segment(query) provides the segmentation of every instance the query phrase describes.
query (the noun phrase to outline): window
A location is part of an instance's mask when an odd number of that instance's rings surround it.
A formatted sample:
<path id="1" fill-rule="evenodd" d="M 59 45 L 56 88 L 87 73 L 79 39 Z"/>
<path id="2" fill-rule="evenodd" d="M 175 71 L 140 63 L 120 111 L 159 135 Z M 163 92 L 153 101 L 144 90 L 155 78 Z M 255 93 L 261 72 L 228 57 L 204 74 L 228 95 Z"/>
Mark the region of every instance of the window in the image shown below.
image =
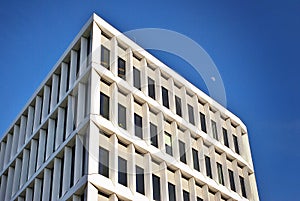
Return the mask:
<path id="1" fill-rule="evenodd" d="M 169 101 L 168 90 L 164 87 L 162 87 L 162 96 L 163 106 L 167 107 L 168 109 L 169 107 Z"/>
<path id="2" fill-rule="evenodd" d="M 141 81 L 140 70 L 135 67 L 133 67 L 133 75 L 134 87 L 135 87 L 140 90 L 141 90 Z"/>
<path id="3" fill-rule="evenodd" d="M 139 138 L 143 139 L 142 126 L 142 117 L 135 113 L 134 115 L 135 131 L 135 136 L 139 137 Z"/>
<path id="4" fill-rule="evenodd" d="M 201 126 L 201 130 L 206 133 L 207 131 L 206 126 L 206 122 L 205 115 L 204 114 L 200 112 L 200 116 Z"/>
<path id="5" fill-rule="evenodd" d="M 106 47 L 102 46 L 101 47 L 101 65 L 108 69 L 109 69 L 110 63 L 110 49 L 109 51 Z"/>
<path id="6" fill-rule="evenodd" d="M 152 174 L 153 191 L 153 200 L 159 201 L 161 200 L 160 185 L 160 178 L 157 176 Z"/>
<path id="7" fill-rule="evenodd" d="M 229 144 L 227 130 L 224 128 L 222 128 L 223 135 L 224 143 L 225 146 L 229 147 Z"/>
<path id="8" fill-rule="evenodd" d="M 167 153 L 172 156 L 173 155 L 172 152 L 172 139 L 171 134 L 170 134 L 166 132 L 165 131 L 164 137 L 165 141 L 165 145 L 166 153 Z"/>
<path id="9" fill-rule="evenodd" d="M 181 99 L 175 95 L 175 99 L 176 109 L 176 114 L 180 116 L 182 116 L 181 100 Z"/>
<path id="10" fill-rule="evenodd" d="M 217 162 L 217 166 L 218 178 L 220 184 L 224 185 L 224 180 L 222 166 L 221 164 Z"/>
<path id="11" fill-rule="evenodd" d="M 206 175 L 211 178 L 212 178 L 212 174 L 211 165 L 210 157 L 206 156 L 205 157 L 206 171 Z"/>
<path id="12" fill-rule="evenodd" d="M 188 192 L 184 190 L 183 191 L 183 201 L 189 201 L 190 200 L 189 196 L 189 192 Z"/>
<path id="13" fill-rule="evenodd" d="M 104 93 L 100 92 L 100 116 L 101 114 L 104 118 L 109 119 L 109 104 L 110 98 L 106 95 Z"/>
<path id="14" fill-rule="evenodd" d="M 173 184 L 168 182 L 168 186 L 169 198 L 170 201 L 176 201 L 176 198 L 175 185 L 173 185 Z"/>
<path id="15" fill-rule="evenodd" d="M 242 196 L 246 198 L 247 198 L 246 190 L 245 186 L 245 182 L 243 177 L 239 176 L 239 178 L 241 186 Z"/>
<path id="16" fill-rule="evenodd" d="M 144 185 L 144 169 L 138 166 L 136 166 L 136 191 L 142 194 L 145 194 Z"/>
<path id="17" fill-rule="evenodd" d="M 101 147 L 99 149 L 99 174 L 100 174 L 108 178 L 109 176 L 109 151 Z"/>
<path id="18" fill-rule="evenodd" d="M 188 108 L 189 122 L 194 125 L 195 125 L 194 115 L 194 111 L 192 106 L 188 104 Z"/>
<path id="19" fill-rule="evenodd" d="M 151 123 L 150 124 L 150 131 L 151 141 L 151 145 L 152 145 L 156 147 L 158 147 L 157 131 L 157 126 Z"/>
<path id="20" fill-rule="evenodd" d="M 237 154 L 240 154 L 238 142 L 238 140 L 237 136 L 233 135 L 233 139 L 235 151 Z"/>
<path id="21" fill-rule="evenodd" d="M 126 67 L 125 69 L 126 63 L 122 58 L 118 57 L 118 76 L 123 79 L 126 80 L 126 73 L 125 75 L 126 71 Z"/>
<path id="22" fill-rule="evenodd" d="M 119 104 L 118 105 L 118 125 L 122 128 L 126 129 L 127 125 L 126 127 L 126 109 L 123 105 Z"/>
<path id="23" fill-rule="evenodd" d="M 211 119 L 212 130 L 213 138 L 217 140 L 218 140 L 217 127 L 216 122 L 212 120 Z"/>
<path id="24" fill-rule="evenodd" d="M 180 154 L 179 152 L 180 156 L 180 161 L 184 163 L 186 163 L 186 158 L 185 147 L 185 143 L 179 140 L 179 150 Z"/>
<path id="25" fill-rule="evenodd" d="M 121 157 L 119 155 L 118 160 L 118 183 L 123 184 L 121 185 L 127 186 L 127 161 Z"/>
<path id="26" fill-rule="evenodd" d="M 192 148 L 193 161 L 193 165 L 195 170 L 200 171 L 199 161 L 198 152 L 196 149 Z"/>
<path id="27" fill-rule="evenodd" d="M 154 100 L 155 98 L 155 84 L 154 80 L 149 77 L 148 78 L 148 93 L 149 97 L 153 98 Z"/>
<path id="28" fill-rule="evenodd" d="M 235 185 L 234 179 L 234 175 L 232 170 L 228 169 L 229 178 L 230 184 L 230 186 L 231 190 L 235 191 L 236 190 Z"/>

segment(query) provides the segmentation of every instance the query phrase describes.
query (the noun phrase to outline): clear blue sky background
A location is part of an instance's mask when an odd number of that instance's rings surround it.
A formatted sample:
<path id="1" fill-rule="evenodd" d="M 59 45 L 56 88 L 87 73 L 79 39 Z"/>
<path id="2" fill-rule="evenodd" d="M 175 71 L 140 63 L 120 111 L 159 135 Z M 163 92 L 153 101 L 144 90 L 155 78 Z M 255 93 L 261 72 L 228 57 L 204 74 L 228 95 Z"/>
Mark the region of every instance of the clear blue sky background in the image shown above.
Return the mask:
<path id="1" fill-rule="evenodd" d="M 169 29 L 186 35 L 201 45 L 210 55 L 219 69 L 225 85 L 229 109 L 243 120 L 248 128 L 260 196 L 261 200 L 274 201 L 299 200 L 300 179 L 299 175 L 300 157 L 299 147 L 300 137 L 300 108 L 299 79 L 300 73 L 299 58 L 300 36 L 300 2 L 291 0 L 283 1 L 192 1 L 110 1 L 94 0 L 76 1 L 11 1 L 0 1 L 0 62 L 0 89 L 1 93 L 0 106 L 0 135 L 4 133 L 66 48 L 94 11 L 122 32 L 138 28 L 146 28 L 151 27 Z M 205 91 L 207 90 L 199 76 L 191 76 L 190 71 L 191 67 L 186 63 L 172 55 L 153 51 L 156 56 L 190 81 Z"/>

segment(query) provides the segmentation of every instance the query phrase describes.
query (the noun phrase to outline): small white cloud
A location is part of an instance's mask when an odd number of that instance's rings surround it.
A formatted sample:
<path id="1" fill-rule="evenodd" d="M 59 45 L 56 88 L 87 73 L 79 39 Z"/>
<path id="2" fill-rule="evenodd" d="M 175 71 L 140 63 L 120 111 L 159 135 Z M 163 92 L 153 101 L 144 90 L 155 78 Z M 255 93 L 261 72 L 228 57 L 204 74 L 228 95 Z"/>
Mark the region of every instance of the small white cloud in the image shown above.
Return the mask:
<path id="1" fill-rule="evenodd" d="M 213 76 L 212 75 L 211 79 L 214 83 L 216 80 L 217 79 Z"/>

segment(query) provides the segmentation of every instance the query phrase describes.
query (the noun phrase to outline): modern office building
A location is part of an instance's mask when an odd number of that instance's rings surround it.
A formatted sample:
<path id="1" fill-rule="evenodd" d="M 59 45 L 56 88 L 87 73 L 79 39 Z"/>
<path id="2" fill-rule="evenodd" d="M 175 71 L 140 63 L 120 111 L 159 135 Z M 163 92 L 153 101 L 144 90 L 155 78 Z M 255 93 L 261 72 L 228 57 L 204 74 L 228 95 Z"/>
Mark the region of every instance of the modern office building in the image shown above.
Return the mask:
<path id="1" fill-rule="evenodd" d="M 246 127 L 241 120 L 150 54 L 126 37 L 98 16 L 93 14 L 15 120 L 1 139 L 0 156 L 0 200 L 32 201 L 67 200 L 81 201 L 108 200 L 113 201 L 120 200 L 203 201 L 214 201 L 259 200 Z"/>

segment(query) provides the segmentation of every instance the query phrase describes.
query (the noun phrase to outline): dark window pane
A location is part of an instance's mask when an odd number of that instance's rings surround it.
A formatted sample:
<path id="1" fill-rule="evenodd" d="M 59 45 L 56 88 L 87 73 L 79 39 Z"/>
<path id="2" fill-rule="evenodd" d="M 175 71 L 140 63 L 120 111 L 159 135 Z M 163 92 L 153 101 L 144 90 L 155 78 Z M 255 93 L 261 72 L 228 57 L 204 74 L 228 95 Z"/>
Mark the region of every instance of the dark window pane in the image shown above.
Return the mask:
<path id="1" fill-rule="evenodd" d="M 119 104 L 118 105 L 118 125 L 123 128 L 126 129 L 126 109 L 123 105 Z"/>
<path id="2" fill-rule="evenodd" d="M 164 87 L 162 87 L 162 96 L 163 106 L 167 107 L 168 109 L 169 107 L 169 101 L 168 90 Z"/>
<path id="3" fill-rule="evenodd" d="M 157 176 L 152 174 L 153 190 L 153 200 L 159 201 L 161 200 L 160 189 L 160 178 Z"/>
<path id="4" fill-rule="evenodd" d="M 183 201 L 189 201 L 190 200 L 189 196 L 189 192 L 188 192 L 184 190 L 183 191 Z"/>
<path id="5" fill-rule="evenodd" d="M 220 184 L 224 185 L 224 181 L 223 174 L 222 165 L 219 163 L 217 163 L 218 178 Z"/>
<path id="6" fill-rule="evenodd" d="M 173 155 L 172 152 L 172 138 L 170 134 L 166 132 L 165 133 L 164 137 L 165 141 L 165 145 L 166 153 L 167 153 L 172 156 Z"/>
<path id="7" fill-rule="evenodd" d="M 243 177 L 239 176 L 241 186 L 242 196 L 246 198 L 247 198 L 246 190 L 245 186 L 245 182 Z"/>
<path id="8" fill-rule="evenodd" d="M 152 145 L 156 147 L 158 147 L 157 131 L 157 126 L 151 123 L 150 124 L 150 131 L 151 141 L 151 145 Z"/>
<path id="9" fill-rule="evenodd" d="M 200 171 L 199 161 L 198 152 L 197 150 L 193 149 L 192 148 L 193 162 L 194 168 L 195 170 Z"/>
<path id="10" fill-rule="evenodd" d="M 222 128 L 223 133 L 224 145 L 228 147 L 229 147 L 229 144 L 227 130 L 224 128 Z"/>
<path id="11" fill-rule="evenodd" d="M 102 46 L 101 46 L 101 65 L 108 69 L 109 69 L 110 61 L 110 52 L 106 47 Z"/>
<path id="12" fill-rule="evenodd" d="M 176 110 L 176 114 L 180 116 L 182 116 L 181 100 L 179 97 L 175 96 Z"/>
<path id="13" fill-rule="evenodd" d="M 118 57 L 118 76 L 123 79 L 126 80 L 126 67 L 125 69 L 126 63 L 122 58 Z"/>
<path id="14" fill-rule="evenodd" d="M 217 140 L 218 140 L 217 127 L 216 122 L 212 120 L 211 119 L 212 130 L 213 138 Z"/>
<path id="15" fill-rule="evenodd" d="M 230 183 L 231 190 L 236 191 L 234 179 L 234 175 L 232 170 L 228 169 L 228 171 Z"/>
<path id="16" fill-rule="evenodd" d="M 185 143 L 179 140 L 179 145 L 180 159 L 181 162 L 186 163 L 186 158 L 185 147 Z"/>
<path id="17" fill-rule="evenodd" d="M 101 114 L 104 118 L 109 119 L 109 102 L 110 98 L 106 95 L 104 93 L 100 92 L 100 116 Z"/>
<path id="18" fill-rule="evenodd" d="M 189 122 L 194 125 L 195 125 L 194 116 L 194 110 L 192 106 L 188 104 L 188 108 Z"/>
<path id="19" fill-rule="evenodd" d="M 197 196 L 197 201 L 203 201 L 203 199 L 198 197 Z"/>
<path id="20" fill-rule="evenodd" d="M 142 126 L 142 117 L 140 116 L 135 113 L 134 115 L 135 131 L 135 136 L 139 137 L 139 138 L 143 139 Z"/>
<path id="21" fill-rule="evenodd" d="M 119 156 L 118 159 L 118 183 L 123 184 L 121 185 L 127 186 L 127 161 Z"/>
<path id="22" fill-rule="evenodd" d="M 142 194 L 145 194 L 144 187 L 144 169 L 138 166 L 136 166 L 136 191 Z"/>
<path id="23" fill-rule="evenodd" d="M 235 148 L 235 152 L 239 154 L 240 153 L 239 149 L 238 140 L 237 136 L 233 135 L 234 146 Z"/>
<path id="24" fill-rule="evenodd" d="M 175 185 L 172 184 L 168 182 L 168 186 L 169 196 L 169 200 L 172 201 L 176 201 L 176 198 Z"/>
<path id="25" fill-rule="evenodd" d="M 155 84 L 154 80 L 149 77 L 148 78 L 148 93 L 149 97 L 153 98 L 154 100 L 155 98 Z"/>
<path id="26" fill-rule="evenodd" d="M 212 173 L 211 166 L 210 157 L 206 156 L 205 157 L 206 171 L 206 175 L 211 178 L 212 178 Z"/>
<path id="27" fill-rule="evenodd" d="M 140 70 L 134 67 L 133 68 L 133 72 L 134 86 L 135 87 L 140 90 L 141 90 L 141 83 Z"/>
<path id="28" fill-rule="evenodd" d="M 206 122 L 205 115 L 204 114 L 200 112 L 200 116 L 201 126 L 201 130 L 206 133 L 207 131 L 206 126 Z"/>
<path id="29" fill-rule="evenodd" d="M 99 153 L 99 174 L 100 174 L 106 177 L 109 177 L 109 151 L 108 151 L 105 149 L 101 147 L 100 146 Z"/>

